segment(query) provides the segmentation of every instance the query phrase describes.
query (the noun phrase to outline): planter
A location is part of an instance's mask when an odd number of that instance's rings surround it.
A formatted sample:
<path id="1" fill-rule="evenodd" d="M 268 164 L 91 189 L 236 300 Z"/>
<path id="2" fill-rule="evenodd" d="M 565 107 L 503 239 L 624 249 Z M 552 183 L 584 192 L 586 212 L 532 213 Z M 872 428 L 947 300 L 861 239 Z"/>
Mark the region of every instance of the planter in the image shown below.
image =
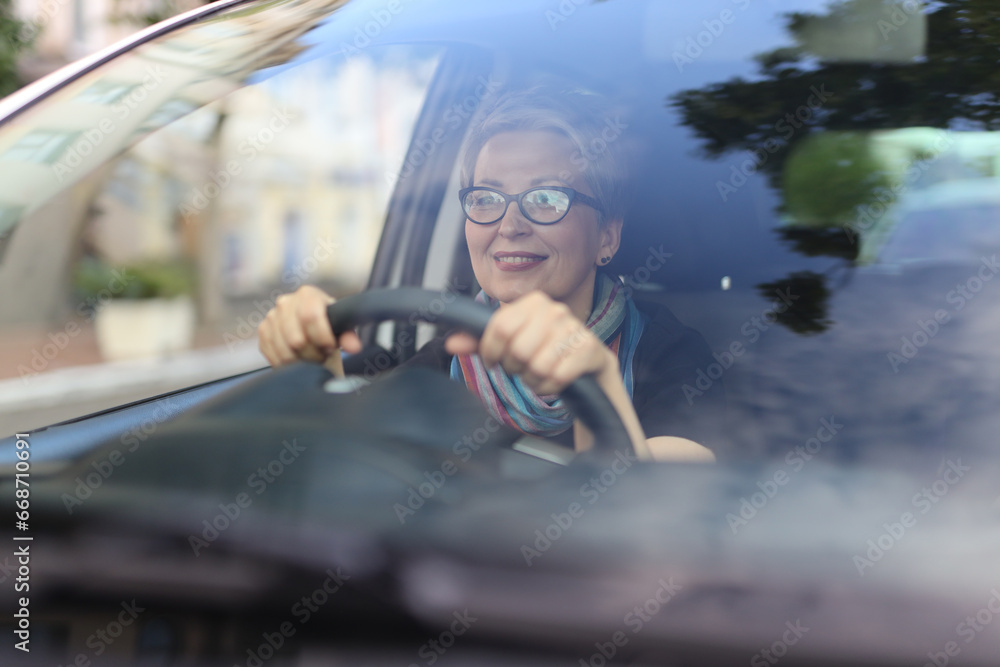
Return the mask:
<path id="1" fill-rule="evenodd" d="M 97 340 L 102 356 L 106 361 L 163 357 L 191 347 L 195 324 L 195 308 L 193 300 L 186 295 L 170 299 L 119 299 L 108 302 L 98 311 L 95 321 Z"/>

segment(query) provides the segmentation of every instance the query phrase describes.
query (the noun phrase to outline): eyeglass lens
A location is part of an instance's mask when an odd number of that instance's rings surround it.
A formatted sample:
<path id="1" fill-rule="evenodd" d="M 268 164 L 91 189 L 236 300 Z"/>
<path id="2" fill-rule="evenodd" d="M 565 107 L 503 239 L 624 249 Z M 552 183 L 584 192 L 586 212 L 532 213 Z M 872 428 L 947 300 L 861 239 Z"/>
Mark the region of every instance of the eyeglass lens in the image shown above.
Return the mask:
<path id="1" fill-rule="evenodd" d="M 528 219 L 538 223 L 552 223 L 562 218 L 568 210 L 570 203 L 569 194 L 558 190 L 534 189 L 525 193 L 521 201 L 522 211 Z M 502 194 L 488 190 L 474 190 L 466 195 L 463 203 L 467 215 L 475 222 L 490 222 L 497 221 L 503 216 L 506 204 L 505 198 Z"/>

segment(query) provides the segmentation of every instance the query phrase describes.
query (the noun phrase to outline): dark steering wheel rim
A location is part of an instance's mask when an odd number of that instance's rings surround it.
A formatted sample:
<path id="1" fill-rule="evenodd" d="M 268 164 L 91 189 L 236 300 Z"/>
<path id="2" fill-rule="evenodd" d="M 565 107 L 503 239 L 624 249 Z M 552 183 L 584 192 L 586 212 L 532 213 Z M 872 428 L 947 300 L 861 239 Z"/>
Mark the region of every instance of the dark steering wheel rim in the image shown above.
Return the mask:
<path id="1" fill-rule="evenodd" d="M 459 329 L 477 337 L 481 337 L 493 312 L 490 308 L 467 297 L 455 296 L 446 302 L 438 292 L 416 288 L 374 289 L 341 299 L 327 307 L 327 314 L 334 333 L 338 335 L 358 325 L 391 320 L 418 320 L 442 324 Z M 634 456 L 634 450 L 622 420 L 593 376 L 583 376 L 565 388 L 560 394 L 572 413 L 590 430 L 594 437 L 593 454 L 600 458 L 613 457 L 619 453 Z"/>

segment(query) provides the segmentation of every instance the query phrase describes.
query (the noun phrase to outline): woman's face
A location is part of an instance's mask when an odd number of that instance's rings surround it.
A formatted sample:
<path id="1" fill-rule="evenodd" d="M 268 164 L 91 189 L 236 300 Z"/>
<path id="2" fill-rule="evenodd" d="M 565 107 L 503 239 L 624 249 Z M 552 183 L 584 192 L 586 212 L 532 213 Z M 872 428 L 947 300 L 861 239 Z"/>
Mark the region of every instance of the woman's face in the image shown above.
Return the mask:
<path id="1" fill-rule="evenodd" d="M 601 256 L 612 256 L 618 247 L 621 221 L 610 221 L 602 231 L 598 227 L 598 212 L 576 200 L 563 220 L 551 225 L 538 225 L 526 219 L 515 202 L 511 202 L 504 217 L 496 223 L 481 225 L 466 220 L 466 238 L 475 275 L 486 294 L 506 304 L 535 289 L 543 291 L 553 299 L 567 303 L 578 317 L 585 320 L 591 309 L 596 268 Z M 570 187 L 585 195 L 594 196 L 572 158 L 576 148 L 568 137 L 550 131 L 513 131 L 499 134 L 489 139 L 480 152 L 475 165 L 473 185 L 489 187 L 508 194 L 517 194 L 534 187 L 545 185 Z"/>

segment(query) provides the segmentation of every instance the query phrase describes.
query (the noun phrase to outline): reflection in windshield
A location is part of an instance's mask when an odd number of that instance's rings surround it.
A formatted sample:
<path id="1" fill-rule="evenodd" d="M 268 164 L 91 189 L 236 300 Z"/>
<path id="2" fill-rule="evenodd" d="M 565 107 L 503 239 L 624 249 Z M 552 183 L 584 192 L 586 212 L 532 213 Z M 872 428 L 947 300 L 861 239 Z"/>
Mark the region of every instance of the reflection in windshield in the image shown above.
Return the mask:
<path id="1" fill-rule="evenodd" d="M 772 206 L 778 223 L 773 230 L 785 247 L 815 262 L 827 259 L 823 269 L 794 269 L 788 276 L 756 284 L 762 299 L 782 289 L 795 296 L 795 304 L 773 319 L 779 324 L 754 344 L 755 397 L 740 396 L 739 407 L 790 425 L 789 433 L 805 433 L 817 410 L 835 411 L 847 424 L 836 445 L 845 458 L 891 458 L 896 445 L 937 447 L 979 442 L 996 421 L 991 405 L 1000 358 L 985 341 L 997 338 L 999 287 L 991 282 L 997 271 L 1000 143 L 992 132 L 1000 127 L 994 63 L 1000 31 L 984 3 L 959 0 L 929 4 L 907 30 L 884 29 L 881 42 L 894 53 L 852 59 L 833 52 L 829 35 L 880 3 L 834 2 L 824 14 L 794 13 L 784 17 L 790 44 L 758 56 L 758 74 L 685 90 L 668 98 L 709 159 L 743 154 L 729 178 L 715 183 L 723 202 L 748 196 L 743 183 L 762 177 L 775 195 Z M 750 450 L 774 445 L 751 437 L 742 442 Z M 852 435 L 850 423 L 864 429 L 864 438 Z M 873 441 L 885 444 L 883 452 L 871 451 Z"/>

